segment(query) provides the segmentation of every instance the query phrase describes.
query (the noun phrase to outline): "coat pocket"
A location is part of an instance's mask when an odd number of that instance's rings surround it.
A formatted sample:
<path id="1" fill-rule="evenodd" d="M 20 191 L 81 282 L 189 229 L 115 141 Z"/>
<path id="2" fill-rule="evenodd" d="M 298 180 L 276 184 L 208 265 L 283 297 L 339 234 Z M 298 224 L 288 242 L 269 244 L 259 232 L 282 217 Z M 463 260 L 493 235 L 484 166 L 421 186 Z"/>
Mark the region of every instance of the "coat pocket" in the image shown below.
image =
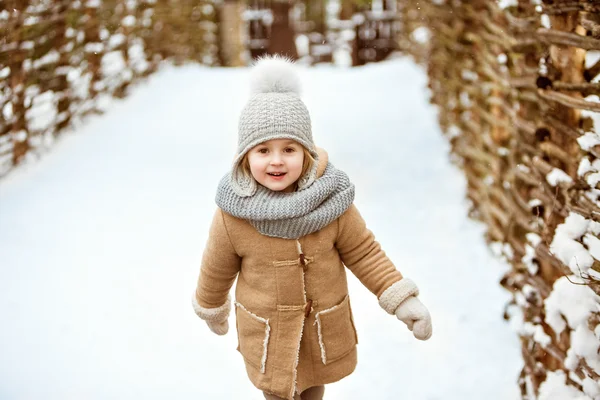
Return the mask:
<path id="1" fill-rule="evenodd" d="M 270 335 L 270 329 L 269 320 L 258 316 L 245 308 L 241 303 L 235 302 L 236 308 L 236 320 L 239 346 L 238 349 L 247 362 L 259 369 L 261 373 L 265 373 L 267 357 L 267 352 Z"/>
<path id="2" fill-rule="evenodd" d="M 321 352 L 321 357 L 323 364 L 328 364 L 341 358 L 353 350 L 357 343 L 357 336 L 353 321 L 348 294 L 342 302 L 328 309 L 320 311 L 315 314 L 315 325 L 317 325 L 317 330 Z"/>

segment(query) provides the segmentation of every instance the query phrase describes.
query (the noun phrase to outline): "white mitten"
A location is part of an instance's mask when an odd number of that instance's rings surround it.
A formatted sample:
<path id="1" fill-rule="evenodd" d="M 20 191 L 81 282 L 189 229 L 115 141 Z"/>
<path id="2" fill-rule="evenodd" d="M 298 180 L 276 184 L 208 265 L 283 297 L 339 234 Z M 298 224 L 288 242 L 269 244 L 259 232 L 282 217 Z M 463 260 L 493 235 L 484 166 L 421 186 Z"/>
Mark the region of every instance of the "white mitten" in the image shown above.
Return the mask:
<path id="1" fill-rule="evenodd" d="M 420 293 L 414 282 L 407 278 L 403 278 L 386 289 L 379 298 L 379 304 L 385 311 L 403 321 L 412 332 L 415 337 L 420 340 L 426 340 L 430 338 L 432 333 L 432 327 L 431 318 L 429 312 L 416 296 Z"/>
<path id="2" fill-rule="evenodd" d="M 206 308 L 199 305 L 196 298 L 195 293 L 192 297 L 192 302 L 195 313 L 206 322 L 211 331 L 218 335 L 225 335 L 229 330 L 228 318 L 231 307 L 231 301 L 230 296 L 228 296 L 226 302 L 219 307 L 213 308 Z"/>
<path id="3" fill-rule="evenodd" d="M 432 325 L 430 313 L 427 309 L 416 296 L 410 296 L 399 305 L 395 312 L 396 317 L 407 325 L 408 329 L 412 331 L 415 338 L 422 340 L 426 340 L 430 338 L 432 334 Z"/>
<path id="4" fill-rule="evenodd" d="M 216 322 L 206 321 L 207 324 L 211 331 L 217 334 L 218 335 L 224 335 L 228 332 L 229 326 L 227 318 L 225 321 L 221 322 Z"/>

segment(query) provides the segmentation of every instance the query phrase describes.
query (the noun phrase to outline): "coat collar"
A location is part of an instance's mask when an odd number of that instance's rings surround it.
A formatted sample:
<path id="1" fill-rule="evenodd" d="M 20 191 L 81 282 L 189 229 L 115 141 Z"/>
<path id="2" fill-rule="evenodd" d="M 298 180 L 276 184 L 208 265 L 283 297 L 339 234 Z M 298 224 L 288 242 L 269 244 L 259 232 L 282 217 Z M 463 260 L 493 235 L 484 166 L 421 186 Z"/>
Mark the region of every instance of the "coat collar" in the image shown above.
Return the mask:
<path id="1" fill-rule="evenodd" d="M 321 178 L 324 173 L 326 167 L 328 163 L 328 153 L 323 149 L 319 147 L 317 147 L 318 159 L 317 174 L 317 178 Z"/>

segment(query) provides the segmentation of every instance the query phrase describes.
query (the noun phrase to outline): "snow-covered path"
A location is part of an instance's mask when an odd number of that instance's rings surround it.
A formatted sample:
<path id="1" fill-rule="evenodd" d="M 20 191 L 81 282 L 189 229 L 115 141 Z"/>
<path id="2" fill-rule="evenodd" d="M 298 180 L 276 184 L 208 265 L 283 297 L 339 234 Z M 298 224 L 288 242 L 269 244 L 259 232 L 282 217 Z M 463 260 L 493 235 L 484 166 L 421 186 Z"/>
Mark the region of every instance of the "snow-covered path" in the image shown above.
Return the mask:
<path id="1" fill-rule="evenodd" d="M 238 113 L 247 97 L 247 69 L 165 68 L 136 89 L 126 100 L 114 102 L 105 115 L 91 117 L 75 133 L 66 133 L 40 161 L 19 168 L 0 181 L 0 399 L 263 399 L 247 379 L 233 329 L 224 337 L 215 336 L 194 314 L 190 302 L 213 209 L 216 184 L 229 165 L 235 148 Z M 354 375 L 326 387 L 327 400 L 382 399 L 425 400 L 518 399 L 517 376 L 521 366 L 518 339 L 500 317 L 508 296 L 497 283 L 505 267 L 491 256 L 483 240 L 483 225 L 467 219 L 463 175 L 448 162 L 448 146 L 437 126 L 434 109 L 427 104 L 424 72 L 407 60 L 401 59 L 354 69 L 337 69 L 328 66 L 302 70 L 305 102 L 311 112 L 315 142 L 329 152 L 331 162 L 347 172 L 357 187 L 356 205 L 396 266 L 420 286 L 422 299 L 433 315 L 434 333 L 430 342 L 418 342 L 402 323 L 379 308 L 376 298 L 349 274 L 359 345 L 359 363 Z"/>

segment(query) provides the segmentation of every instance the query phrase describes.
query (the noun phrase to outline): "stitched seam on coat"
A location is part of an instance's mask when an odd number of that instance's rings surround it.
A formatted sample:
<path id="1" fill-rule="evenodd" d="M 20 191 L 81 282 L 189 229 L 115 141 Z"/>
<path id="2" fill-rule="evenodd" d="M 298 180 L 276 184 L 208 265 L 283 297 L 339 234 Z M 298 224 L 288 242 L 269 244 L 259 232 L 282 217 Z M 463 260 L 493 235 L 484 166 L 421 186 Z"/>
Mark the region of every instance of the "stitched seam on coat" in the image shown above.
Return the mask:
<path id="1" fill-rule="evenodd" d="M 275 338 L 273 354 L 278 354 L 278 346 L 281 339 L 281 331 L 279 314 L 277 314 L 276 322 L 277 326 L 276 331 L 275 329 L 276 334 Z M 272 371 L 271 373 L 270 387 L 272 391 L 273 390 L 274 380 L 272 379 L 273 373 Z"/>
<path id="2" fill-rule="evenodd" d="M 272 262 L 275 267 L 291 266 L 295 266 L 299 264 L 299 260 L 295 259 L 297 260 L 292 260 L 274 261 Z"/>
<path id="3" fill-rule="evenodd" d="M 315 315 L 315 324 L 317 324 L 317 327 L 319 344 L 321 352 L 321 357 L 322 363 L 326 365 L 326 352 L 325 350 L 323 341 L 321 331 L 320 312 Z"/>
<path id="4" fill-rule="evenodd" d="M 266 368 L 267 354 L 268 344 L 270 336 L 270 327 L 269 320 L 260 317 L 249 311 L 239 302 L 235 301 L 235 305 L 243 310 L 256 320 L 265 324 L 265 337 L 263 341 L 263 354 L 261 360 L 260 372 L 264 374 Z"/>
<path id="5" fill-rule="evenodd" d="M 306 306 L 306 304 L 302 305 L 277 305 L 277 310 L 280 311 L 296 311 L 305 310 Z M 314 300 L 313 299 L 312 306 L 313 310 L 318 304 L 318 301 Z"/>
<path id="6" fill-rule="evenodd" d="M 291 396 L 293 397 L 296 391 L 297 387 L 297 369 L 299 361 L 299 355 L 304 326 L 305 320 L 304 316 L 301 321 L 301 327 L 296 354 L 296 358 L 294 363 L 293 374 L 293 386 L 291 392 Z"/>
<path id="7" fill-rule="evenodd" d="M 303 305 L 277 305 L 277 310 L 280 311 L 299 311 L 304 309 L 306 307 Z"/>
<path id="8" fill-rule="evenodd" d="M 317 324 L 317 328 L 319 340 L 319 344 L 321 349 L 321 357 L 323 364 L 327 365 L 327 359 L 325 345 L 323 341 L 321 327 L 321 322 L 320 317 L 322 314 L 326 314 L 331 312 L 342 306 L 348 297 L 347 294 L 342 301 L 338 304 L 334 306 L 316 313 L 315 316 L 315 324 Z"/>
<path id="9" fill-rule="evenodd" d="M 309 352 L 308 352 L 310 356 L 310 362 L 311 370 L 310 368 L 311 374 L 311 381 L 314 382 L 315 380 L 315 363 L 312 348 L 312 346 L 310 346 Z M 308 336 L 308 340 L 311 344 L 313 339 L 312 336 L 313 334 L 310 329 L 308 329 L 306 334 L 310 336 Z"/>

